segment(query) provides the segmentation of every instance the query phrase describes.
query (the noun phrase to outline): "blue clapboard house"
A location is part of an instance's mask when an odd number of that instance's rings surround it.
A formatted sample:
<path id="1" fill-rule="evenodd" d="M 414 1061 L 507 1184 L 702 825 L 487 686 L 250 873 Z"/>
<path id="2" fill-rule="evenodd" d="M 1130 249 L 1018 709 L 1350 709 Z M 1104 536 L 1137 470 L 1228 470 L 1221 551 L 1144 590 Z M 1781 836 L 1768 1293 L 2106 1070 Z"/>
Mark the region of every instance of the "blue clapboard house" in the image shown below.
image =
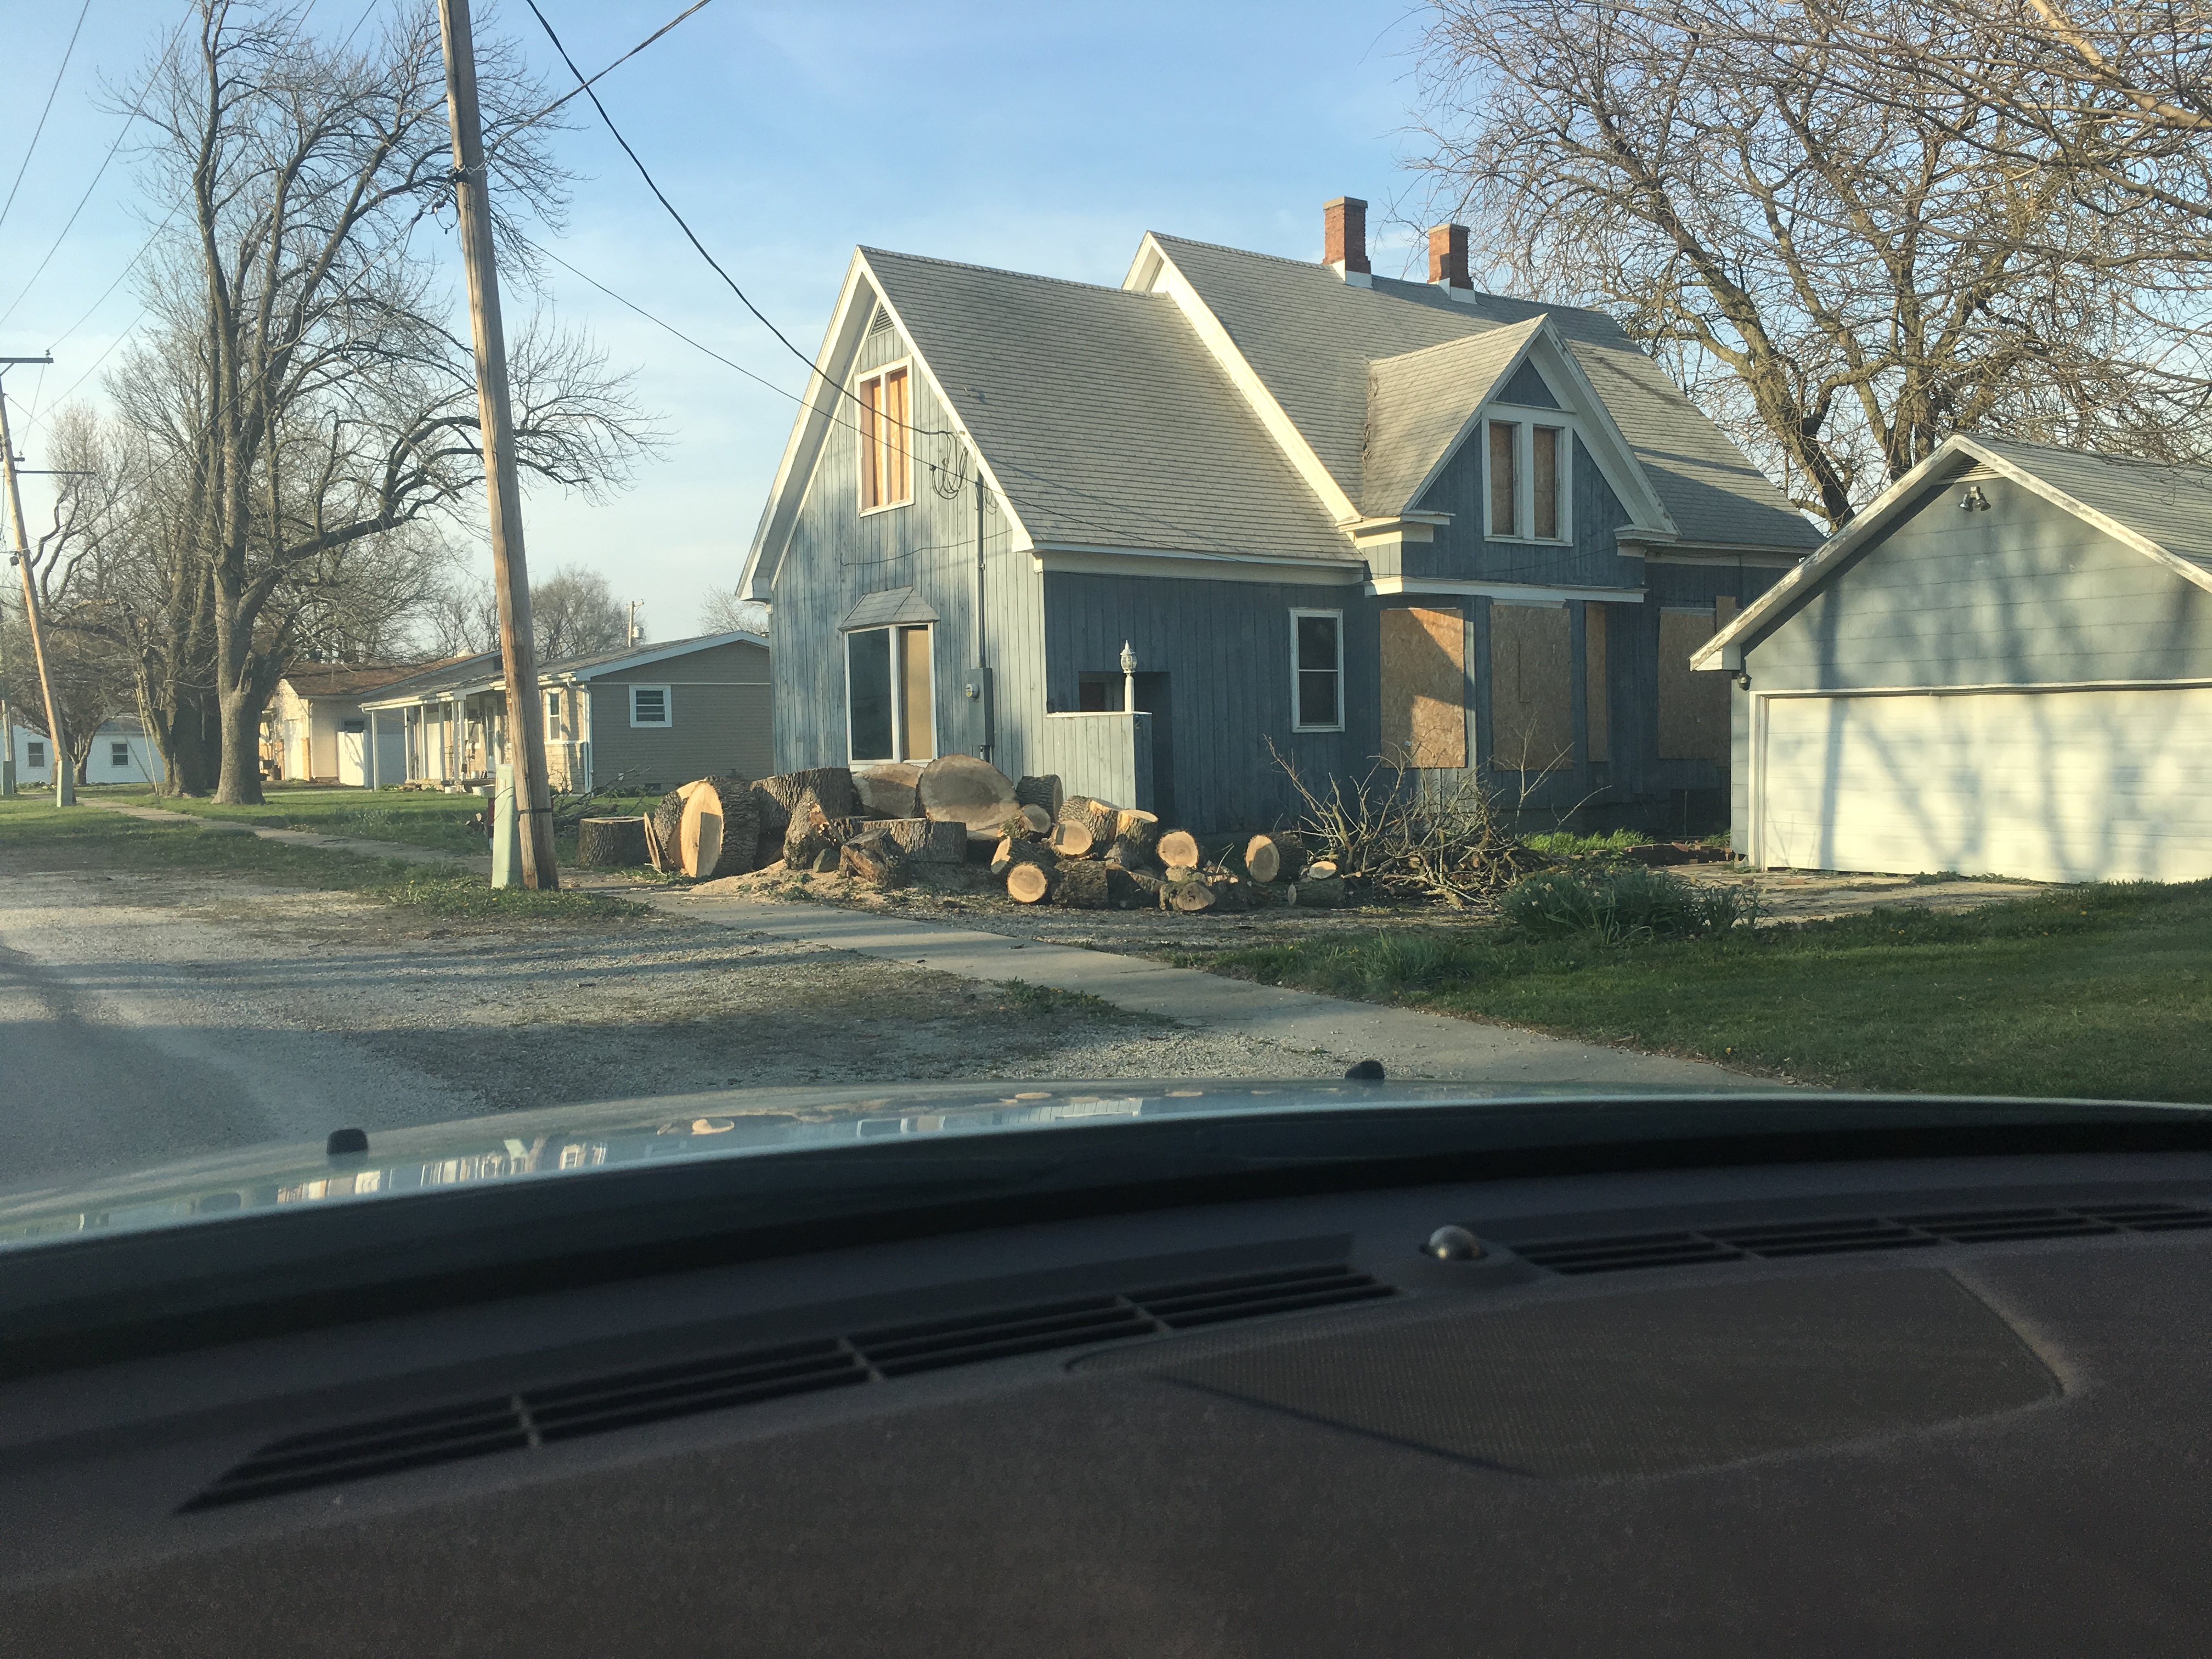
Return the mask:
<path id="1" fill-rule="evenodd" d="M 1009 775 L 1037 774 L 1201 831 L 1269 824 L 1293 806 L 1283 760 L 1312 781 L 1362 777 L 1382 759 L 1443 775 L 1474 769 L 1508 800 L 1592 822 L 1715 827 L 1725 821 L 1730 751 L 1727 683 L 1689 672 L 1688 656 L 1819 544 L 1817 532 L 1614 324 L 1599 313 L 1483 294 L 1469 285 L 1464 228 L 1431 232 L 1428 283 L 1376 276 L 1365 254 L 1364 204 L 1342 198 L 1324 208 L 1324 259 L 1310 264 L 1148 234 L 1119 288 L 1080 283 L 867 248 L 856 250 L 748 557 L 740 592 L 773 607 L 775 758 L 780 769 L 980 754 Z"/>

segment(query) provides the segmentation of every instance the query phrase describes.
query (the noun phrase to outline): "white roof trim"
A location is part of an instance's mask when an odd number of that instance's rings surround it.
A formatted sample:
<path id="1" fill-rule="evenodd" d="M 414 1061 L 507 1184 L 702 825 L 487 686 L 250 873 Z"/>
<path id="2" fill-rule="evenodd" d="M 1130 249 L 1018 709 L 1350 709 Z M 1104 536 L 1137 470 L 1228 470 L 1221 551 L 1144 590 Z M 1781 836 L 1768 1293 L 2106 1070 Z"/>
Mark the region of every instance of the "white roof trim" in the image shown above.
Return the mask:
<path id="1" fill-rule="evenodd" d="M 1372 579 L 1364 586 L 1368 597 L 1415 595 L 1492 598 L 1511 603 L 1545 604 L 1577 600 L 1610 603 L 1644 603 L 1645 589 L 1543 586 L 1496 581 L 1437 580 L 1395 576 Z"/>
<path id="2" fill-rule="evenodd" d="M 735 630 L 641 649 L 629 656 L 599 664 L 584 672 L 562 670 L 555 665 L 540 672 L 539 680 L 570 684 L 592 679 L 607 674 L 648 665 L 697 652 L 735 643 L 750 643 L 769 648 L 768 638 L 745 630 Z M 502 676 L 492 684 L 504 684 Z"/>
<path id="3" fill-rule="evenodd" d="M 2201 587 L 2212 591 L 2212 573 L 2084 503 L 1969 436 L 1954 434 L 1930 456 L 1888 488 L 1851 521 L 1692 654 L 1692 668 L 1713 671 L 1740 660 L 1740 640 L 1778 612 L 1803 600 L 1861 546 L 1918 505 L 1928 488 L 1958 482 L 1953 469 L 1964 456 L 2023 487 Z"/>

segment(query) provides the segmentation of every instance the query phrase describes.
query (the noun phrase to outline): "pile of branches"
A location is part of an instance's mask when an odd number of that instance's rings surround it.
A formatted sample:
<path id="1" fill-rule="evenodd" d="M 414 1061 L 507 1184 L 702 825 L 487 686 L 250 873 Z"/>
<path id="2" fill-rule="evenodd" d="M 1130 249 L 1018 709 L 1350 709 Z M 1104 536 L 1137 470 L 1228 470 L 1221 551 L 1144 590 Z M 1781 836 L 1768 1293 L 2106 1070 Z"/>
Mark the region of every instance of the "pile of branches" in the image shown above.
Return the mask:
<path id="1" fill-rule="evenodd" d="M 1401 759 L 1384 758 L 1350 786 L 1332 775 L 1324 793 L 1309 786 L 1290 760 L 1276 750 L 1274 757 L 1304 804 L 1299 834 L 1317 857 L 1334 863 L 1341 877 L 1378 896 L 1431 899 L 1460 908 L 1488 899 L 1526 872 L 1549 862 L 1513 834 L 1495 799 L 1472 769 L 1443 778 L 1413 769 Z"/>

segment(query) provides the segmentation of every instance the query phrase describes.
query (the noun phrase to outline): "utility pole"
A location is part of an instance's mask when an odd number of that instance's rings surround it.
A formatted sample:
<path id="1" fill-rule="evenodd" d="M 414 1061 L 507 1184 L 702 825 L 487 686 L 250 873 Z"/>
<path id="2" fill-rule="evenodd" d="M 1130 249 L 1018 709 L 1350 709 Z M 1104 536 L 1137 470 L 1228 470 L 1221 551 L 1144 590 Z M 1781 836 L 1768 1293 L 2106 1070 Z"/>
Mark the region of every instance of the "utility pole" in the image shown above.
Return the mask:
<path id="1" fill-rule="evenodd" d="M 46 711 L 49 742 L 52 748 L 57 807 L 66 807 L 75 805 L 73 766 L 63 712 L 56 698 L 45 649 L 11 434 L 7 419 L 4 388 L 0 386 L 0 471 L 3 471 L 14 540 L 13 561 L 21 573 L 27 623 Z M 17 364 L 51 364 L 52 356 L 0 358 L 0 372 Z M 9 781 L 12 786 L 14 732 L 11 725 L 6 728 Z M 4 695 L 0 694 L 0 725 L 7 725 Z"/>
<path id="2" fill-rule="evenodd" d="M 633 647 L 639 643 L 641 637 L 637 619 L 637 613 L 641 602 L 633 600 L 628 604 L 629 619 L 626 643 L 628 647 Z"/>
<path id="3" fill-rule="evenodd" d="M 545 708 L 538 690 L 497 273 L 495 267 L 468 0 L 439 0 L 461 243 L 467 277 L 492 549 L 507 707 L 508 746 L 520 827 L 519 851 L 523 884 L 530 889 L 558 888 L 544 735 Z"/>

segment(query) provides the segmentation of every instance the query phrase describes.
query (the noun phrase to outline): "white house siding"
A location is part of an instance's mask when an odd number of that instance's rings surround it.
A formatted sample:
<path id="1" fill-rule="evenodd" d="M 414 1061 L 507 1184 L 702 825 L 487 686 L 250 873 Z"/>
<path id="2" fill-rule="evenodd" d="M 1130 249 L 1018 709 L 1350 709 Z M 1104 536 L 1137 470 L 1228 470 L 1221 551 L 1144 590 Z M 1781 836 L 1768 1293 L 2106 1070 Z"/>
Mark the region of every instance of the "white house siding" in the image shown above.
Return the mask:
<path id="1" fill-rule="evenodd" d="M 88 758 L 85 781 L 89 784 L 153 783 L 161 775 L 159 760 L 150 740 L 131 722 L 111 721 L 104 724 L 96 736 Z M 52 746 L 43 735 L 19 725 L 14 732 L 16 775 L 19 785 L 53 782 Z M 33 745 L 39 746 L 42 758 L 35 767 L 29 762 Z M 116 744 L 124 745 L 125 760 L 118 764 L 114 756 Z"/>
<path id="2" fill-rule="evenodd" d="M 2212 876 L 2212 688 L 1764 698 L 1752 854 L 1760 866 L 1894 872 L 1996 873 L 2047 881 L 2202 879 Z"/>

